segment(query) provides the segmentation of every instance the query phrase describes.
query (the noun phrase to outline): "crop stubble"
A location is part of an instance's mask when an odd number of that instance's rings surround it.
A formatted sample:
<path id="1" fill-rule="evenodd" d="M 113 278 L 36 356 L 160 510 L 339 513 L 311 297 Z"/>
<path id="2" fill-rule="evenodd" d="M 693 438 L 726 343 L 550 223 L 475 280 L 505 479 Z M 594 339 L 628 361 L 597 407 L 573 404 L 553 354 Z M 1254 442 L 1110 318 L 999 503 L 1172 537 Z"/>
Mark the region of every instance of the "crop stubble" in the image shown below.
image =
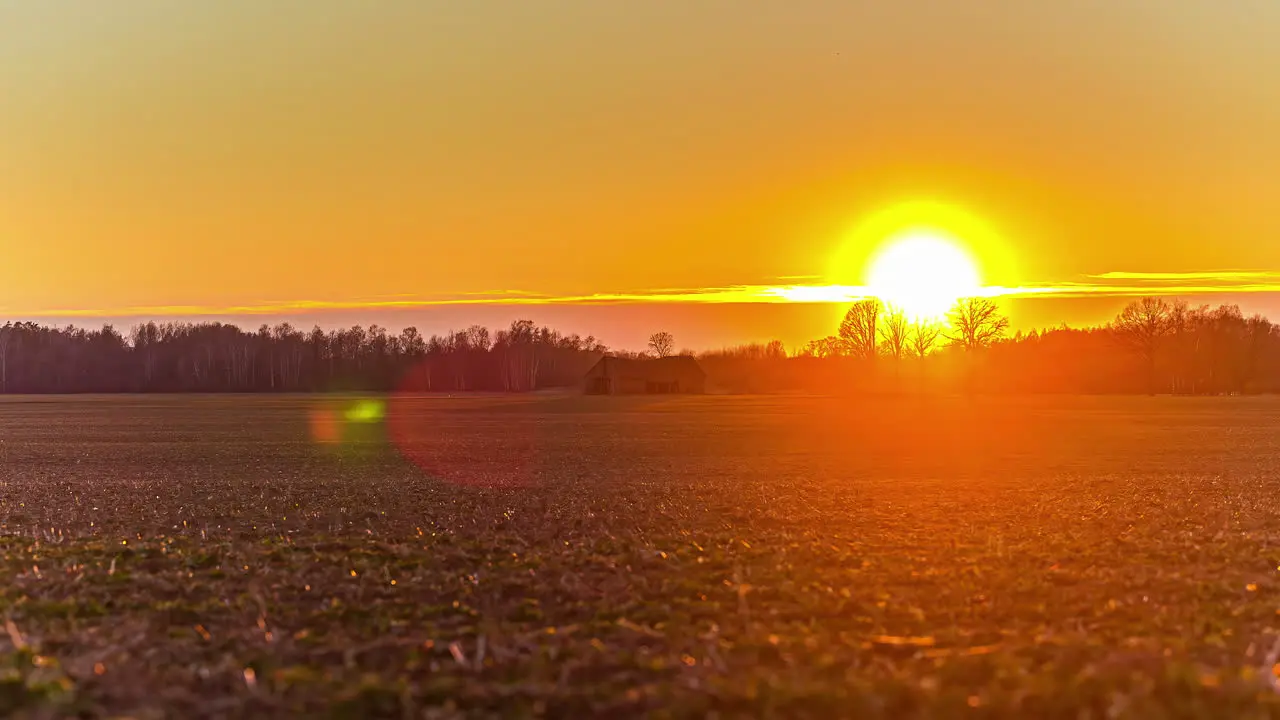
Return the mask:
<path id="1" fill-rule="evenodd" d="M 0 402 L 0 510 L 5 628 L 0 634 L 0 706 L 32 715 L 235 716 L 299 713 L 400 717 L 434 713 L 583 716 L 644 714 L 899 717 L 1280 716 L 1275 680 L 1280 604 L 1280 402 L 1268 399 L 1085 398 L 977 399 L 430 397 L 393 400 L 385 422 L 349 425 L 342 444 L 320 444 L 311 437 L 310 412 L 343 402 L 323 397 L 18 398 Z"/>

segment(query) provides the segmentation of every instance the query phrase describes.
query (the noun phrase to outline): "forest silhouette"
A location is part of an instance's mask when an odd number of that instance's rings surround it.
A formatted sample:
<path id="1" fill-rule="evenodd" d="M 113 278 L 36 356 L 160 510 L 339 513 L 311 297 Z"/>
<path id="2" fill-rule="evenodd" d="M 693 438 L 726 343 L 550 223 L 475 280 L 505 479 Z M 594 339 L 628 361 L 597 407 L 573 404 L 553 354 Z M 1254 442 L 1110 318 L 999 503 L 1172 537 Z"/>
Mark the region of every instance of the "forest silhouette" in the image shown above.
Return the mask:
<path id="1" fill-rule="evenodd" d="M 789 353 L 779 341 L 696 353 L 712 389 L 725 392 L 894 393 L 926 392 L 1247 394 L 1280 392 L 1280 329 L 1263 315 L 1244 316 L 1237 305 L 1193 306 L 1182 300 L 1143 298 L 1133 301 L 1111 322 L 1101 326 L 1008 333 L 1008 321 L 989 298 L 959 300 L 945 322 L 910 321 L 901 311 L 869 299 L 853 303 L 835 333 Z M 596 340 L 519 320 L 498 331 L 479 326 L 427 337 L 411 326 L 396 335 L 377 325 L 305 332 L 285 323 L 249 331 L 225 323 L 149 322 L 133 326 L 127 335 L 108 325 L 96 330 L 21 322 L 0 326 L 0 392 L 12 394 L 154 392 L 332 392 L 336 391 L 513 392 L 576 387 L 592 365 L 605 354 L 636 358 L 673 354 L 675 340 L 669 333 L 654 333 L 648 352 L 612 351 Z"/>

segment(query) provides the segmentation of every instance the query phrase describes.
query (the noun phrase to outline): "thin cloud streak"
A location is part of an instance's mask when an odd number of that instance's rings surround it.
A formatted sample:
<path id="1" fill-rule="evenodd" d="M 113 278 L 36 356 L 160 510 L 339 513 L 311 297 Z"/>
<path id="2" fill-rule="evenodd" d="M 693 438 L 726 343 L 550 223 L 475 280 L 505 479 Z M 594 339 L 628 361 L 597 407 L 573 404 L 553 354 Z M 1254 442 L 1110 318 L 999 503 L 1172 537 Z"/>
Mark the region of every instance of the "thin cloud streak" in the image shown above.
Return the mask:
<path id="1" fill-rule="evenodd" d="M 230 305 L 156 305 L 101 308 L 68 308 L 38 309 L 0 308 L 0 314 L 50 318 L 246 316 L 317 313 L 327 311 L 398 309 L 475 305 L 567 305 L 660 304 L 845 303 L 872 296 L 866 286 L 826 284 L 788 284 L 784 285 L 740 285 L 705 288 L 665 288 L 625 292 L 555 295 L 519 290 L 473 292 L 434 296 L 391 294 L 366 298 L 331 300 L 282 300 Z M 1090 282 L 1069 282 L 983 287 L 978 294 L 996 298 L 1058 297 L 1063 298 L 1280 293 L 1280 271 L 1234 271 L 1165 273 L 1114 272 L 1085 276 Z"/>
<path id="2" fill-rule="evenodd" d="M 1092 279 L 1103 280 L 1120 280 L 1161 282 L 1196 281 L 1212 281 L 1227 282 L 1249 280 L 1262 280 L 1273 279 L 1280 280 L 1280 272 L 1268 271 L 1225 270 L 1221 271 L 1185 272 L 1129 272 L 1119 271 L 1087 276 Z"/>

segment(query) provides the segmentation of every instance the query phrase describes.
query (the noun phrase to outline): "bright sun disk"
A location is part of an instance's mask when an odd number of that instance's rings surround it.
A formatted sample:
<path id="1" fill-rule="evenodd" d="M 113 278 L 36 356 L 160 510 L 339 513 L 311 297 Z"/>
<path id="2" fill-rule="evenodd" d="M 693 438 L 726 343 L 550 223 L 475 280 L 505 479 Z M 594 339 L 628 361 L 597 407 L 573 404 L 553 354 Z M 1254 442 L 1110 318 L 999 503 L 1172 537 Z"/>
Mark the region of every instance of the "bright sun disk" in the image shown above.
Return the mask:
<path id="1" fill-rule="evenodd" d="M 913 320 L 943 318 L 957 299 L 978 294 L 981 282 L 976 263 L 957 243 L 942 234 L 930 232 L 916 232 L 892 239 L 871 261 L 867 274 L 867 285 L 870 293 L 889 305 L 899 307 Z"/>

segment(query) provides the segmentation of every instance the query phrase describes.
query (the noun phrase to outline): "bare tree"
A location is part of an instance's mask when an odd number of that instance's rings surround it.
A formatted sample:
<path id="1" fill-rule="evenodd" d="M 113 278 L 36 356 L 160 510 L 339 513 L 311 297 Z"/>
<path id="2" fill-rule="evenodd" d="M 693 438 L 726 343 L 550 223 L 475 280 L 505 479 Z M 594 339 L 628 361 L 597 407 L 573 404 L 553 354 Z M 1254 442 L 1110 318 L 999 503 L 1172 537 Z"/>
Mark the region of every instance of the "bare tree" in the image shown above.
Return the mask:
<path id="1" fill-rule="evenodd" d="M 9 347 L 12 335 L 9 322 L 0 329 L 0 393 L 8 393 L 8 367 Z"/>
<path id="2" fill-rule="evenodd" d="M 879 326 L 878 332 L 881 346 L 885 355 L 899 362 L 907 350 L 910 324 L 904 310 L 895 306 L 886 306 L 883 319 Z"/>
<path id="3" fill-rule="evenodd" d="M 486 352 L 490 350 L 492 343 L 489 329 L 483 326 L 477 325 L 471 325 L 465 330 L 468 346 L 473 350 L 482 352 Z M 531 321 L 524 320 L 513 323 L 512 327 L 520 326 L 526 334 L 531 334 L 533 325 Z"/>
<path id="4" fill-rule="evenodd" d="M 988 347 L 1003 336 L 1008 328 L 1009 322 L 992 299 L 983 297 L 960 298 L 947 315 L 952 331 L 947 336 L 951 342 L 962 347 L 967 351 L 974 351 Z"/>
<path id="5" fill-rule="evenodd" d="M 1264 316 L 1256 314 L 1246 321 L 1247 357 L 1245 364 L 1247 380 L 1251 382 L 1259 380 L 1264 373 L 1269 357 L 1269 350 L 1273 345 L 1277 335 L 1277 326 Z M 1241 390 L 1251 390 L 1249 383 L 1245 383 Z"/>
<path id="6" fill-rule="evenodd" d="M 878 318 L 882 308 L 881 300 L 869 298 L 855 302 L 847 312 L 840 325 L 838 334 L 850 355 L 867 359 L 874 359 L 876 355 Z"/>
<path id="7" fill-rule="evenodd" d="M 1118 337 L 1138 353 L 1146 368 L 1149 394 L 1154 394 L 1156 382 L 1156 357 L 1162 339 L 1172 331 L 1179 330 L 1183 322 L 1183 308 L 1174 309 L 1163 298 L 1145 297 L 1130 303 L 1121 311 L 1112 324 L 1112 328 Z"/>
<path id="8" fill-rule="evenodd" d="M 846 349 L 840 338 L 835 336 L 828 336 L 819 340 L 812 340 L 801 350 L 800 355 L 809 357 L 826 358 L 839 357 L 845 354 Z"/>
<path id="9" fill-rule="evenodd" d="M 675 350 L 675 340 L 671 333 L 663 331 L 652 334 L 648 341 L 648 349 L 655 355 L 660 358 L 664 358 L 672 355 Z"/>
<path id="10" fill-rule="evenodd" d="M 530 320 L 514 320 L 508 330 L 501 331 L 497 334 L 495 346 L 505 358 L 505 373 L 503 377 L 503 388 L 508 391 L 520 391 L 536 389 L 539 366 L 542 335 L 539 328 Z M 487 330 L 484 338 L 487 343 Z"/>
<path id="11" fill-rule="evenodd" d="M 414 359 L 424 356 L 426 353 L 426 343 L 424 339 L 417 328 L 413 326 L 405 327 L 400 336 L 400 344 L 402 353 L 409 358 Z"/>
<path id="12" fill-rule="evenodd" d="M 922 358 L 928 355 L 942 335 L 943 325 L 935 320 L 919 319 L 911 325 L 909 343 L 910 349 L 917 357 Z"/>

